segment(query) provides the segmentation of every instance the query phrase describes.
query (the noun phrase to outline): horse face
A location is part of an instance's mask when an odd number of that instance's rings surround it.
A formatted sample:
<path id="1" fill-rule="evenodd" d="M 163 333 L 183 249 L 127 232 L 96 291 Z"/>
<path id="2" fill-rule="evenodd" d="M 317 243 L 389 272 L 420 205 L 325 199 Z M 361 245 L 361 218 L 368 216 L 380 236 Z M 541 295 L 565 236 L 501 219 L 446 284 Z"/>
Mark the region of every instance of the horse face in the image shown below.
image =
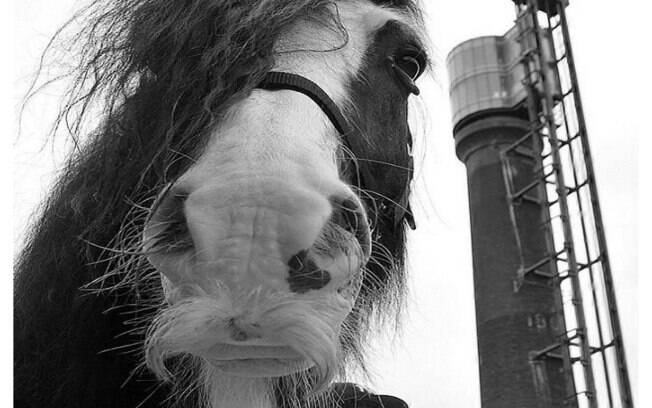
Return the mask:
<path id="1" fill-rule="evenodd" d="M 307 368 L 314 359 L 300 342 L 312 337 L 314 342 L 331 345 L 327 353 L 334 357 L 339 326 L 351 310 L 361 283 L 361 269 L 370 254 L 369 226 L 360 200 L 339 176 L 336 158 L 338 135 L 332 132 L 320 109 L 307 97 L 292 91 L 256 91 L 248 99 L 235 106 L 229 116 L 215 132 L 203 155 L 162 196 L 145 231 L 150 261 L 162 275 L 168 303 L 185 314 L 193 307 L 199 307 L 187 320 L 194 328 L 192 338 L 179 341 L 193 343 L 190 351 L 203 356 L 228 373 L 250 376 L 281 375 Z M 167 250 L 157 250 L 158 245 L 169 246 Z"/>
<path id="2" fill-rule="evenodd" d="M 159 196 L 144 232 L 144 246 L 151 264 L 160 272 L 169 308 L 157 317 L 147 338 L 148 365 L 164 377 L 164 358 L 172 354 L 189 353 L 203 358 L 221 372 L 242 377 L 277 377 L 316 367 L 322 380 L 330 379 L 337 368 L 343 323 L 353 308 L 363 280 L 363 268 L 371 254 L 371 232 L 365 207 L 350 185 L 352 177 L 345 174 L 342 137 L 315 101 L 300 93 L 288 90 L 269 91 L 256 88 L 249 97 L 232 106 L 213 132 L 204 150 L 195 163 Z M 360 138 L 355 144 L 360 150 L 379 153 L 378 160 L 397 161 L 383 152 L 383 146 L 397 145 L 401 155 L 407 147 L 407 97 L 411 89 L 387 67 L 387 59 L 398 46 L 391 41 L 384 46 L 389 26 L 403 26 L 399 14 L 366 2 L 338 3 L 338 15 L 346 33 L 306 20 L 295 25 L 278 41 L 274 70 L 299 74 L 317 83 L 354 122 Z M 355 114 L 355 104 L 365 107 L 363 114 Z"/>

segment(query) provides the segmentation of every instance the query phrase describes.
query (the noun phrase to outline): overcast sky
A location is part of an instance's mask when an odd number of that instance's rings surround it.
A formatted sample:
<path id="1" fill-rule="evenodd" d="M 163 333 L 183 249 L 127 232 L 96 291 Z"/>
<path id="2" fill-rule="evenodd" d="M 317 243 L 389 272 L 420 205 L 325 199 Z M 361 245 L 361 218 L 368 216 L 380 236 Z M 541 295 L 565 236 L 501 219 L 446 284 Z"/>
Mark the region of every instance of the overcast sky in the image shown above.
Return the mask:
<path id="1" fill-rule="evenodd" d="M 452 47 L 465 40 L 482 35 L 501 35 L 513 25 L 514 11 L 510 0 L 481 0 L 459 1 L 427 0 L 428 23 L 436 54 L 434 80 L 427 78 L 421 82 L 422 100 L 426 112 L 425 153 L 423 160 L 418 161 L 415 209 L 418 229 L 410 235 L 411 297 L 402 335 L 391 344 L 382 341 L 375 347 L 370 359 L 375 376 L 369 385 L 376 391 L 401 397 L 413 408 L 479 406 L 479 394 L 465 169 L 454 153 L 444 59 Z M 638 137 L 643 135 L 644 104 L 649 107 L 649 92 L 644 99 L 638 96 L 641 78 L 647 76 L 644 64 L 635 62 L 641 46 L 631 39 L 642 38 L 641 26 L 632 22 L 626 0 L 617 7 L 596 7 L 593 1 L 572 1 L 568 10 L 571 32 L 596 172 L 630 370 L 634 393 L 638 388 L 637 288 L 638 254 L 637 229 L 638 221 Z M 56 97 L 57 89 L 52 89 L 27 111 L 23 131 L 14 151 L 14 239 L 19 237 L 30 213 L 45 192 L 60 158 L 50 147 L 41 150 L 48 117 L 47 98 Z M 24 0 L 16 3 L 14 103 L 23 95 L 28 80 L 36 67 L 40 52 L 53 32 L 72 13 L 74 1 L 70 0 Z"/>

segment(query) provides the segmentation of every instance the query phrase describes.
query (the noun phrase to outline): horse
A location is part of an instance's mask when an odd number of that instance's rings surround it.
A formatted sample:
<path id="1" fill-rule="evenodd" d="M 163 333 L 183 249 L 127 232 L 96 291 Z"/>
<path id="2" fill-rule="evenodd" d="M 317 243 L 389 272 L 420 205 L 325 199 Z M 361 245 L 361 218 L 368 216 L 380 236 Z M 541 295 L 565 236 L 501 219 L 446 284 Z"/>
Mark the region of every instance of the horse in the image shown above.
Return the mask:
<path id="1" fill-rule="evenodd" d="M 414 0 L 112 0 L 93 1 L 70 20 L 85 23 L 69 40 L 78 48 L 73 80 L 54 127 L 68 130 L 76 145 L 31 230 L 16 263 L 14 283 L 14 393 L 17 407 L 142 407 L 283 408 L 348 406 L 347 401 L 372 401 L 374 395 L 347 383 L 333 383 L 353 367 L 364 368 L 364 346 L 374 322 L 397 317 L 405 297 L 405 237 L 414 222 L 409 203 L 413 175 L 412 136 L 407 121 L 409 96 L 420 93 L 415 81 L 429 67 L 422 12 Z M 391 405 L 389 396 L 374 403 Z M 89 132 L 83 124 L 96 121 Z"/>

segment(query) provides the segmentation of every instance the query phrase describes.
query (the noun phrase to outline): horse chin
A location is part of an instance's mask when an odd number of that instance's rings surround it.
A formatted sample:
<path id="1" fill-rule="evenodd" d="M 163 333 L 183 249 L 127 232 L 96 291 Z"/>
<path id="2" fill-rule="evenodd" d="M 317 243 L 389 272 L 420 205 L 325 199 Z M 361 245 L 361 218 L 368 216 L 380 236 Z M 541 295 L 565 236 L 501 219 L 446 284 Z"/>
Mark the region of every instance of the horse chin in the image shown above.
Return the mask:
<path id="1" fill-rule="evenodd" d="M 273 378 L 297 373 L 308 369 L 314 365 L 291 347 L 283 346 L 237 345 L 223 344 L 213 348 L 202 357 L 210 364 L 224 374 L 250 378 Z"/>

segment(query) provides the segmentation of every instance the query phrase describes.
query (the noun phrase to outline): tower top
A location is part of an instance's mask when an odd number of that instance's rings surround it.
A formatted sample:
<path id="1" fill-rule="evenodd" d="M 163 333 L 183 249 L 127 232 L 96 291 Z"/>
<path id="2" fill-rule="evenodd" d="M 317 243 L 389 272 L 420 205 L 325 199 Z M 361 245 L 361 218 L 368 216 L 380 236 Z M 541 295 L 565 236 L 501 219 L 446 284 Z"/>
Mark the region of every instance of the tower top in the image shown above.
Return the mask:
<path id="1" fill-rule="evenodd" d="M 474 38 L 463 42 L 454 48 L 449 54 L 446 60 L 450 86 L 449 90 L 452 106 L 453 124 L 455 133 L 462 127 L 489 114 L 503 113 L 512 116 L 524 116 L 517 113 L 527 95 L 526 90 L 522 84 L 522 80 L 525 74 L 520 59 L 520 47 L 517 40 L 518 32 L 516 25 L 502 36 L 486 36 Z"/>

